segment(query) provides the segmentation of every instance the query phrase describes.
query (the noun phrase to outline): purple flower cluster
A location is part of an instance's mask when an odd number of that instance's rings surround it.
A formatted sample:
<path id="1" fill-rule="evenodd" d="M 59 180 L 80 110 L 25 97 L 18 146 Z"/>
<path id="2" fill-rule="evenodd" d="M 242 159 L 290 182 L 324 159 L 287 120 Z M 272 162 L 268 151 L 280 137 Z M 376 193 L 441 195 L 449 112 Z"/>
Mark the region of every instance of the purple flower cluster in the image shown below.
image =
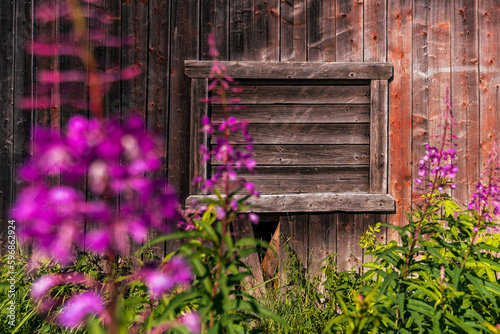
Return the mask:
<path id="1" fill-rule="evenodd" d="M 148 267 L 144 268 L 140 271 L 139 275 L 145 283 L 153 299 L 158 299 L 165 293 L 169 292 L 176 285 L 185 285 L 190 283 L 193 275 L 189 265 L 183 258 L 175 257 L 163 264 L 158 268 L 153 269 Z"/>
<path id="2" fill-rule="evenodd" d="M 471 201 L 468 206 L 468 209 L 478 212 L 482 220 L 482 222 L 487 223 L 500 218 L 500 190 L 498 186 L 500 179 L 500 165 L 498 161 L 498 148 L 496 142 L 494 142 L 492 150 L 486 164 L 486 169 L 481 173 L 483 174 L 481 179 L 476 186 L 476 192 L 473 193 Z M 498 227 L 494 226 L 494 230 L 498 232 Z M 474 227 L 476 233 L 479 227 L 479 226 Z M 489 226 L 485 226 L 486 230 L 489 231 Z"/>
<path id="3" fill-rule="evenodd" d="M 96 315 L 104 318 L 109 316 L 106 309 L 104 298 L 100 293 L 94 291 L 101 291 L 103 285 L 82 274 L 49 274 L 41 277 L 34 282 L 32 288 L 32 296 L 35 301 L 41 301 L 40 305 L 44 311 L 48 311 L 55 307 L 62 306 L 61 310 L 57 318 L 60 325 L 67 328 L 75 328 L 81 325 L 85 320 L 87 316 Z M 175 257 L 164 263 L 159 266 L 149 266 L 140 270 L 134 277 L 143 281 L 147 287 L 152 298 L 156 299 L 160 299 L 162 295 L 169 292 L 176 286 L 185 286 L 191 283 L 193 274 L 187 261 L 179 257 Z M 49 293 L 55 286 L 69 283 L 90 287 L 93 291 L 80 292 L 63 301 L 63 296 L 52 295 Z M 180 324 L 184 324 L 194 332 L 199 332 L 200 319 L 196 313 L 189 313 L 189 315 L 180 316 L 178 320 Z"/>
<path id="4" fill-rule="evenodd" d="M 457 158 L 456 150 L 452 147 L 456 145 L 451 140 L 457 137 L 451 134 L 451 129 L 455 124 L 451 115 L 451 101 L 449 97 L 449 91 L 447 88 L 445 102 L 446 106 L 443 111 L 442 116 L 442 122 L 443 134 L 439 136 L 438 147 L 436 147 L 426 144 L 426 154 L 419 160 L 418 169 L 418 178 L 415 179 L 416 188 L 423 184 L 429 189 L 436 190 L 442 193 L 447 188 L 455 189 L 456 185 L 449 181 L 455 177 L 458 170 L 457 164 L 452 161 Z"/>
<path id="5" fill-rule="evenodd" d="M 60 135 L 38 127 L 34 135 L 34 151 L 30 162 L 20 170 L 20 178 L 31 184 L 22 190 L 12 211 L 12 215 L 18 222 L 20 227 L 19 238 L 24 242 L 32 241 L 40 246 L 45 253 L 61 263 L 66 263 L 72 259 L 72 247 L 76 245 L 103 254 L 109 251 L 116 253 L 124 252 L 127 248 L 129 236 L 136 242 L 142 242 L 146 239 L 149 228 L 168 233 L 172 222 L 178 217 L 178 203 L 176 193 L 164 183 L 160 184 L 145 174 L 161 167 L 161 142 L 146 133 L 142 117 L 133 114 L 120 124 L 119 120 L 100 121 L 77 116 L 70 118 L 65 134 Z M 86 201 L 85 194 L 74 186 L 84 182 L 86 176 L 88 181 L 88 189 L 92 199 Z M 85 223 L 95 223 L 99 228 L 92 231 L 85 231 Z M 60 176 L 60 185 L 53 186 L 50 177 Z M 120 209 L 117 213 L 116 206 L 120 198 Z"/>
<path id="6" fill-rule="evenodd" d="M 229 182 L 234 187 L 240 187 L 246 189 L 249 195 L 258 195 L 254 185 L 241 177 L 238 177 L 237 172 L 243 169 L 253 172 L 256 163 L 251 152 L 253 148 L 251 144 L 253 140 L 249 134 L 247 129 L 248 121 L 240 121 L 234 117 L 228 117 L 228 111 L 234 108 L 242 108 L 238 106 L 231 105 L 239 102 L 238 98 L 227 98 L 225 93 L 229 90 L 240 93 L 241 89 L 234 87 L 234 80 L 227 72 L 224 65 L 218 61 L 219 54 L 216 48 L 214 37 L 211 33 L 209 36 L 209 54 L 213 59 L 208 90 L 212 92 L 211 97 L 202 101 L 211 104 L 222 104 L 224 109 L 224 114 L 222 119 L 211 119 L 205 115 L 202 119 L 202 131 L 210 135 L 217 135 L 213 147 L 201 146 L 199 149 L 204 163 L 213 159 L 212 164 L 218 166 L 210 179 L 204 180 L 200 177 L 195 178 L 194 183 L 202 182 L 202 192 L 211 193 L 218 186 L 227 186 Z M 239 137 L 243 138 L 239 141 L 233 138 Z"/>
<path id="7" fill-rule="evenodd" d="M 207 146 L 203 145 L 199 148 L 203 163 L 209 163 L 216 168 L 209 178 L 195 177 L 193 183 L 200 183 L 202 191 L 206 193 L 223 192 L 227 197 L 239 191 L 245 191 L 247 196 L 260 196 L 252 182 L 248 182 L 244 177 L 239 176 L 238 172 L 246 171 L 253 173 L 257 164 L 252 153 L 252 144 L 253 140 L 247 129 L 248 121 L 241 121 L 234 117 L 228 115 L 230 110 L 240 109 L 244 106 L 238 106 L 239 99 L 227 97 L 227 92 L 241 92 L 241 88 L 235 87 L 235 80 L 228 73 L 224 65 L 218 61 L 218 55 L 213 34 L 209 34 L 208 38 L 209 46 L 209 55 L 213 58 L 209 81 L 208 90 L 211 91 L 210 97 L 201 101 L 205 103 L 222 105 L 223 114 L 221 119 L 211 118 L 206 116 L 202 117 L 202 126 L 201 131 L 210 136 L 215 136 L 214 144 Z M 179 225 L 184 229 L 189 230 L 194 229 L 193 219 L 199 219 L 203 213 L 207 210 L 206 206 L 197 207 L 195 202 L 192 207 L 186 212 L 187 220 Z M 231 197 L 223 207 L 216 207 L 217 218 L 222 219 L 228 216 L 229 211 L 235 213 L 239 211 L 239 202 Z M 248 214 L 249 219 L 254 223 L 258 223 L 259 217 L 254 214 Z"/>

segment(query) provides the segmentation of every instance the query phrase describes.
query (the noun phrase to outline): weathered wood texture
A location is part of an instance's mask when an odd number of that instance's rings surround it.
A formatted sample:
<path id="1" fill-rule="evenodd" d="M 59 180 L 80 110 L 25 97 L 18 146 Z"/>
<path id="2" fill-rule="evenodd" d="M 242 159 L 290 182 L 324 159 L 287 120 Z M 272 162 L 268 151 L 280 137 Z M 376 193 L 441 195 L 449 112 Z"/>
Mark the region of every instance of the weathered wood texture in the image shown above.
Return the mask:
<path id="1" fill-rule="evenodd" d="M 288 227 L 280 225 L 291 236 L 301 238 L 294 244 L 299 254 L 309 254 L 309 249 L 320 249 L 319 256 L 342 249 L 340 265 L 350 267 L 351 252 L 357 259 L 359 253 L 355 247 L 360 232 L 380 220 L 400 225 L 405 223 L 404 209 L 411 205 L 412 180 L 416 177 L 416 161 L 424 151 L 424 143 L 435 140 L 431 135 L 437 130 L 446 87 L 450 88 L 456 127 L 459 172 L 453 198 L 463 204 L 469 200 L 494 138 L 498 138 L 499 108 L 500 44 L 498 0 L 460 0 L 454 1 L 398 0 L 333 1 L 305 0 L 270 1 L 220 0 L 184 1 L 160 0 L 119 2 L 107 0 L 102 3 L 122 20 L 114 32 L 119 35 L 137 35 L 137 47 L 111 50 L 97 49 L 99 64 L 106 69 L 139 63 L 144 73 L 132 82 L 113 86 L 107 99 L 106 112 L 136 108 L 147 117 L 147 126 L 165 136 L 166 161 L 158 175 L 167 176 L 185 199 L 189 192 L 189 159 L 194 147 L 189 147 L 190 137 L 200 134 L 190 127 L 189 100 L 193 87 L 184 72 L 184 60 L 209 60 L 206 34 L 214 33 L 222 61 L 243 61 L 231 74 L 260 80 L 264 72 L 279 76 L 280 80 L 307 79 L 303 73 L 313 71 L 319 80 L 325 75 L 352 80 L 351 73 L 360 81 L 366 73 L 358 62 L 380 62 L 380 80 L 387 80 L 392 74 L 383 63 L 394 65 L 394 75 L 388 87 L 389 122 L 387 126 L 387 190 L 396 200 L 396 214 L 343 213 L 339 217 L 338 207 L 325 204 L 322 208 L 335 211 L 318 215 L 310 213 L 287 216 Z M 30 34 L 33 3 L 28 1 L 4 1 L 0 6 L 1 33 L 0 98 L 1 145 L 0 158 L 0 230 L 5 231 L 9 208 L 15 199 L 17 184 L 15 170 L 26 157 L 30 139 L 29 131 L 35 123 L 51 126 L 58 131 L 72 113 L 86 111 L 70 108 L 20 111 L 17 98 L 31 94 L 32 69 L 67 69 L 74 65 L 71 59 L 54 57 L 32 59 L 23 52 L 25 40 Z M 355 128 L 374 122 L 368 102 L 357 104 L 271 105 L 255 104 L 234 113 L 249 120 L 252 126 L 262 123 L 279 125 L 290 123 L 300 126 L 315 124 L 309 129 L 328 129 L 332 117 Z M 355 165 L 357 153 L 361 165 L 365 165 L 367 143 L 384 146 L 383 137 L 364 136 L 358 152 L 343 153 L 350 143 L 343 147 L 327 142 L 317 145 L 317 155 L 310 151 L 311 160 L 328 164 Z M 293 144 L 280 142 L 270 143 L 268 148 L 256 147 L 257 157 L 272 166 L 280 165 L 273 155 L 274 149 L 283 153 L 282 166 L 304 163 L 295 154 L 298 145 L 312 145 L 297 141 Z M 68 27 L 49 24 L 34 24 L 36 34 L 48 33 L 58 38 Z M 287 62 L 304 62 L 302 69 L 291 71 Z M 55 102 L 65 91 L 65 87 L 59 87 L 50 98 Z M 309 268 L 317 268 L 314 256 L 308 256 Z M 335 69 L 324 72 L 326 62 L 335 64 Z M 266 66 L 255 65 L 255 61 L 270 61 Z M 157 252 L 168 250 L 170 246 L 161 245 Z M 188 73 L 202 70 L 188 66 Z M 213 106 L 212 117 L 221 110 Z M 381 239 L 394 238 L 382 232 Z M 290 201 L 290 211 L 298 203 Z M 299 235 L 308 232 L 308 238 Z M 314 123 L 310 118 L 314 110 Z M 348 229 L 351 223 L 356 230 Z M 78 91 L 84 97 L 87 92 Z M 372 181 L 378 175 L 370 175 Z"/>
<path id="2" fill-rule="evenodd" d="M 298 194 L 262 195 L 257 198 L 251 198 L 248 202 L 254 206 L 250 210 L 253 212 L 342 212 L 392 212 L 395 210 L 394 199 L 390 194 L 371 194 L 349 193 L 336 194 L 331 192 L 326 193 Z M 209 198 L 216 199 L 215 195 L 205 196 L 207 195 L 192 195 L 187 198 L 186 203 L 190 204 L 194 201 L 198 201 L 202 198 Z"/>

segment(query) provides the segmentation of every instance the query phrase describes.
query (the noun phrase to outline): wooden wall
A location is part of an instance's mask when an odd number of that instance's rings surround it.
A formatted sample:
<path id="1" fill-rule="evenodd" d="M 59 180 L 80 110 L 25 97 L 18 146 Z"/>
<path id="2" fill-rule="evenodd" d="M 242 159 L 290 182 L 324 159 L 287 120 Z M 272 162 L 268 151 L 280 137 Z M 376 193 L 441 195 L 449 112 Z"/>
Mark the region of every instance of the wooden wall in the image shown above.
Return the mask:
<path id="1" fill-rule="evenodd" d="M 500 115 L 497 111 L 500 95 L 500 0 L 366 0 L 362 1 L 346 0 L 217 0 L 183 1 L 171 0 L 127 1 L 103 0 L 104 6 L 121 19 L 121 26 L 116 29 L 117 34 L 135 34 L 139 43 L 134 47 L 102 52 L 102 60 L 120 58 L 122 64 L 140 63 L 145 73 L 133 81 L 114 86 L 107 100 L 110 107 L 125 113 L 131 107 L 138 108 L 146 115 L 149 127 L 158 129 L 166 138 L 167 157 L 162 171 L 185 197 L 188 191 L 189 143 L 189 80 L 184 74 L 184 59 L 208 59 L 207 33 L 214 32 L 222 60 L 341 62 L 392 62 L 395 74 L 389 85 L 389 192 L 396 200 L 397 212 L 389 215 L 336 213 L 283 215 L 280 219 L 282 231 L 292 237 L 292 245 L 305 266 L 314 270 L 320 266 L 316 260 L 331 252 L 339 253 L 338 263 L 340 268 L 349 268 L 362 260 L 362 250 L 357 244 L 359 234 L 376 221 L 405 224 L 404 209 L 411 205 L 412 180 L 416 175 L 418 158 L 424 154 L 424 144 L 435 139 L 430 135 L 439 131 L 439 116 L 443 107 L 446 88 L 450 88 L 456 127 L 460 171 L 453 197 L 462 204 L 468 201 L 500 125 Z M 17 97 L 31 94 L 30 86 L 34 69 L 43 67 L 62 68 L 72 63 L 58 59 L 34 59 L 23 52 L 25 38 L 33 31 L 49 29 L 57 34 L 59 27 L 40 27 L 31 24 L 32 2 L 24 0 L 0 2 L 0 144 L 0 208 L 1 230 L 5 232 L 9 207 L 15 197 L 17 186 L 14 170 L 24 160 L 31 127 L 35 123 L 62 125 L 68 118 L 72 110 L 22 111 L 17 108 Z M 382 241 L 394 238 L 390 230 L 379 235 Z"/>

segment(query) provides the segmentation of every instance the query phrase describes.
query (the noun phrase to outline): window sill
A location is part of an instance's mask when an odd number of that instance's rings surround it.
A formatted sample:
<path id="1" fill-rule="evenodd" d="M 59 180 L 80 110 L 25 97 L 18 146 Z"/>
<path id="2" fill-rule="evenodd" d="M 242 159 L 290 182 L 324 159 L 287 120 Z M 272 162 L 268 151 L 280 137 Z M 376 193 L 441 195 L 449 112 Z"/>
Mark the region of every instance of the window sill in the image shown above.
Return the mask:
<path id="1" fill-rule="evenodd" d="M 342 193 L 306 193 L 302 194 L 290 194 L 262 195 L 258 198 L 252 198 L 249 202 L 252 206 L 251 212 L 263 212 L 267 213 L 280 212 L 386 212 L 388 213 L 395 212 L 395 200 L 391 195 L 387 194 Z M 190 205 L 194 201 L 198 201 L 209 198 L 216 199 L 216 195 L 190 195 L 186 201 L 186 205 Z"/>

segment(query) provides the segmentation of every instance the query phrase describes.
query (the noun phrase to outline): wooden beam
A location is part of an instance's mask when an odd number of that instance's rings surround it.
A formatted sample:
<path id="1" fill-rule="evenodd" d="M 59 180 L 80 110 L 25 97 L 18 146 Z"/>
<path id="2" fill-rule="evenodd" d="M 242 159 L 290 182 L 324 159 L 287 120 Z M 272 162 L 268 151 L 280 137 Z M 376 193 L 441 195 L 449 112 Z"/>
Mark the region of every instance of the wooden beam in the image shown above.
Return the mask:
<path id="1" fill-rule="evenodd" d="M 262 195 L 258 198 L 253 198 L 249 200 L 249 204 L 253 207 L 250 211 L 255 212 L 353 212 L 395 212 L 395 202 L 393 197 L 388 194 L 341 193 L 308 193 L 306 194 L 290 194 Z M 216 199 L 215 195 L 192 195 L 187 198 L 186 205 L 190 205 L 194 201 L 200 202 L 206 199 Z"/>
<path id="2" fill-rule="evenodd" d="M 230 76 L 239 79 L 350 79 L 361 80 L 365 79 L 380 80 L 387 80 L 391 78 L 393 74 L 393 68 L 391 64 L 385 63 L 339 62 L 334 63 L 296 62 L 263 62 L 241 61 L 230 61 L 226 62 L 221 62 L 226 68 Z M 192 78 L 207 78 L 210 74 L 212 61 L 201 61 L 185 60 L 185 71 L 188 76 Z"/>

